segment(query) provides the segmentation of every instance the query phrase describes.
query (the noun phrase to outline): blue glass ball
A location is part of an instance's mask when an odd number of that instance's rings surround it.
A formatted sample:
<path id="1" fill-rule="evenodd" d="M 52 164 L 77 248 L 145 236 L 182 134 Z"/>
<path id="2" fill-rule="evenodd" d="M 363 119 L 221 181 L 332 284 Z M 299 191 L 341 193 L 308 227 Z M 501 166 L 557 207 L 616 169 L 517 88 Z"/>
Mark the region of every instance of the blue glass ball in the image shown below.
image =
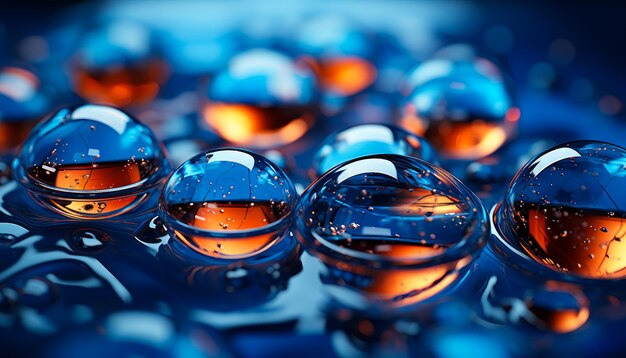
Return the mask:
<path id="1" fill-rule="evenodd" d="M 351 127 L 328 136 L 318 150 L 314 160 L 314 168 L 318 177 L 336 165 L 357 158 L 375 154 L 393 154 L 411 156 L 433 163 L 437 162 L 436 154 L 434 150 L 426 140 L 395 126 L 380 124 L 364 124 Z"/>
<path id="2" fill-rule="evenodd" d="M 291 216 L 297 195 L 289 178 L 275 165 L 260 155 L 240 149 L 219 149 L 200 154 L 188 160 L 175 170 L 164 188 L 160 203 L 160 210 L 166 224 L 175 237 L 197 252 L 210 257 L 231 259 L 253 256 L 269 248 L 286 234 L 291 222 Z"/>
<path id="3" fill-rule="evenodd" d="M 374 155 L 353 160 L 337 166 L 313 183 L 302 195 L 296 208 L 296 225 L 298 238 L 307 250 L 328 265 L 334 285 L 363 293 L 374 300 L 401 304 L 414 303 L 434 295 L 450 285 L 479 253 L 489 234 L 489 224 L 486 211 L 476 196 L 457 179 L 437 166 L 415 158 L 396 155 Z"/>
<path id="4" fill-rule="evenodd" d="M 14 178 L 48 207 L 66 216 L 82 218 L 106 218 L 128 211 L 145 199 L 147 192 L 162 182 L 170 169 L 160 143 L 146 126 L 127 114 L 112 107 L 93 105 L 85 105 L 73 108 L 62 108 L 36 126 L 24 143 L 14 165 Z"/>
<path id="5" fill-rule="evenodd" d="M 520 113 L 513 103 L 512 95 L 501 72 L 495 64 L 483 58 L 465 59 L 457 59 L 436 58 L 419 65 L 409 76 L 409 93 L 403 106 L 403 113 L 400 121 L 403 127 L 428 139 L 440 154 L 450 158 L 471 160 L 484 157 L 496 151 L 516 133 Z"/>
<path id="6" fill-rule="evenodd" d="M 626 149 L 609 143 L 589 141 L 579 141 L 558 145 L 531 159 L 517 174 L 510 184 L 505 197 L 499 206 L 496 217 L 496 226 L 504 239 L 519 247 L 538 262 L 554 270 L 587 278 L 604 279 L 623 278 L 626 273 L 625 239 L 626 195 L 624 188 L 626 184 Z"/>

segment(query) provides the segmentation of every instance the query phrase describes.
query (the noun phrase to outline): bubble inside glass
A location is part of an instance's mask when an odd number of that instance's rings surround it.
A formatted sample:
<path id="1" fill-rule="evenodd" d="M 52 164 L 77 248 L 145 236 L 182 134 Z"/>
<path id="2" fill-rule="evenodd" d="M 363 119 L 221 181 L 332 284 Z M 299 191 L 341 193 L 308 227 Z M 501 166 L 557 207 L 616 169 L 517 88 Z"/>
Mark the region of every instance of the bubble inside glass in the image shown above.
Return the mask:
<path id="1" fill-rule="evenodd" d="M 15 178 L 37 199 L 53 210 L 69 217 L 84 218 L 106 218 L 128 211 L 140 203 L 146 196 L 149 190 L 164 180 L 169 168 L 160 144 L 148 128 L 120 110 L 108 106 L 85 105 L 79 107 L 61 109 L 39 124 L 27 138 L 14 164 Z"/>
<path id="2" fill-rule="evenodd" d="M 513 106 L 512 97 L 508 90 L 501 73 L 495 64 L 485 59 L 457 59 L 435 58 L 420 65 L 410 74 L 408 80 L 410 93 L 405 102 L 401 119 L 402 126 L 411 131 L 428 139 L 441 155 L 457 159 L 477 159 L 493 153 L 515 134 L 520 114 L 519 109 Z"/>
<path id="3" fill-rule="evenodd" d="M 363 293 L 370 299 L 401 305 L 417 302 L 433 296 L 455 281 L 484 245 L 489 229 L 486 212 L 476 196 L 458 180 L 440 168 L 418 159 L 396 155 L 375 155 L 354 160 L 338 166 L 321 177 L 304 192 L 297 205 L 296 218 L 298 238 L 310 253 L 320 258 L 330 270 L 326 280 L 332 285 Z"/>
<path id="4" fill-rule="evenodd" d="M 315 99 L 316 91 L 314 74 L 305 63 L 296 61 L 280 53 L 264 49 L 254 49 L 235 56 L 224 70 L 217 74 L 208 89 L 208 99 L 203 109 L 205 123 L 222 138 L 237 145 L 255 148 L 272 148 L 293 142 L 305 134 L 314 122 Z"/>
<path id="5" fill-rule="evenodd" d="M 253 256 L 269 248 L 286 234 L 291 222 L 291 216 L 296 198 L 295 190 L 289 178 L 276 166 L 263 157 L 254 153 L 237 149 L 221 149 L 200 154 L 183 163 L 171 176 L 164 189 L 160 204 L 161 213 L 168 228 L 175 236 L 189 247 L 204 255 L 217 258 L 232 259 Z"/>
<path id="6" fill-rule="evenodd" d="M 626 245 L 624 241 L 626 234 L 626 193 L 624 189 L 626 182 L 626 150 L 610 143 L 587 141 L 564 143 L 552 148 L 534 158 L 520 170 L 509 186 L 506 196 L 499 206 L 495 217 L 496 225 L 503 239 L 519 246 L 538 262 L 557 271 L 589 278 L 609 279 L 625 277 L 626 271 Z"/>
<path id="7" fill-rule="evenodd" d="M 365 124 L 355 126 L 333 134 L 328 137 L 317 152 L 314 161 L 315 173 L 319 176 L 336 165 L 346 161 L 373 154 L 396 154 L 416 157 L 432 163 L 437 161 L 434 150 L 426 140 L 397 127 L 383 124 Z"/>

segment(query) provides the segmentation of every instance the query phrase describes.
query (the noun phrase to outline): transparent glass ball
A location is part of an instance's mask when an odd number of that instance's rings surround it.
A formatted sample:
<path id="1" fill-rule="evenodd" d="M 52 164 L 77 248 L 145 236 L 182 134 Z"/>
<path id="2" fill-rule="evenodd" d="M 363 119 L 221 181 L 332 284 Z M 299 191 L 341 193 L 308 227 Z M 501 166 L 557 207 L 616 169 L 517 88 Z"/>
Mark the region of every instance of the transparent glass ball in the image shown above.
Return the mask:
<path id="1" fill-rule="evenodd" d="M 496 151 L 515 134 L 520 114 L 519 109 L 514 106 L 512 96 L 500 71 L 494 63 L 482 58 L 466 59 L 457 59 L 435 58 L 420 65 L 409 76 L 409 94 L 402 109 L 401 125 L 416 134 L 423 136 L 430 141 L 440 154 L 450 158 L 469 160 L 481 158 Z"/>
<path id="2" fill-rule="evenodd" d="M 395 154 L 416 157 L 432 163 L 437 163 L 436 154 L 428 142 L 424 139 L 395 126 L 380 124 L 362 124 L 334 133 L 327 137 L 317 152 L 313 164 L 315 172 L 318 177 L 335 166 L 346 161 L 373 154 Z"/>
<path id="3" fill-rule="evenodd" d="M 317 180 L 302 194 L 296 209 L 296 232 L 300 241 L 311 254 L 318 257 L 329 267 L 331 284 L 364 294 L 370 299 L 401 305 L 417 302 L 428 298 L 443 290 L 464 273 L 467 266 L 479 253 L 489 234 L 489 224 L 486 211 L 476 196 L 456 178 L 433 164 L 414 158 L 396 155 L 374 155 L 353 160 L 337 166 Z"/>
<path id="4" fill-rule="evenodd" d="M 371 60 L 373 56 L 374 48 L 368 34 L 347 18 L 336 14 L 326 14 L 308 18 L 304 21 L 298 23 L 294 38 L 295 46 L 301 53 L 309 55 L 321 86 L 324 90 L 339 96 L 350 96 L 358 93 L 366 89 L 376 80 L 377 71 Z"/>
<path id="5" fill-rule="evenodd" d="M 532 159 L 520 170 L 511 182 L 505 197 L 499 205 L 496 215 L 496 226 L 503 239 L 523 250 L 536 261 L 554 270 L 587 278 L 606 279 L 621 278 L 626 275 L 626 234 L 626 193 L 623 188 L 626 183 L 626 150 L 613 144 L 593 141 L 576 141 L 555 146 Z"/>
<path id="6" fill-rule="evenodd" d="M 164 188 L 160 203 L 160 211 L 166 225 L 172 234 L 187 246 L 204 255 L 216 258 L 233 259 L 249 257 L 264 251 L 286 235 L 291 222 L 291 216 L 297 195 L 289 178 L 275 165 L 260 155 L 240 149 L 220 149 L 200 154 L 188 160 L 175 170 Z"/>
<path id="7" fill-rule="evenodd" d="M 169 166 L 159 142 L 145 125 L 120 110 L 108 106 L 85 105 L 77 107 L 61 109 L 37 125 L 25 141 L 17 158 L 14 162 L 14 176 L 35 198 L 58 213 L 74 218 L 95 219 L 107 218 L 128 211 L 145 199 L 148 191 L 162 182 L 169 171 Z"/>
<path id="8" fill-rule="evenodd" d="M 118 21 L 98 27 L 89 32 L 82 38 L 72 62 L 72 70 L 73 88 L 78 95 L 90 102 L 118 106 L 122 107 L 148 103 L 156 97 L 162 84 L 166 81 L 169 76 L 168 66 L 159 54 L 160 50 L 154 34 L 146 27 L 135 22 Z"/>
<path id="9" fill-rule="evenodd" d="M 296 61 L 281 53 L 265 49 L 253 49 L 232 58 L 226 68 L 217 74 L 209 86 L 207 95 L 208 99 L 204 104 L 203 115 L 205 124 L 222 138 L 237 145 L 255 148 L 272 148 L 293 142 L 305 134 L 315 121 L 314 115 L 316 104 L 316 77 L 306 63 Z"/>
<path id="10" fill-rule="evenodd" d="M 50 104 L 49 99 L 41 90 L 41 84 L 38 77 L 33 73 L 23 68 L 15 67 L 5 67 L 0 69 L 0 153 L 11 152 L 19 146 L 31 130 L 36 122 L 43 116 L 48 109 Z"/>

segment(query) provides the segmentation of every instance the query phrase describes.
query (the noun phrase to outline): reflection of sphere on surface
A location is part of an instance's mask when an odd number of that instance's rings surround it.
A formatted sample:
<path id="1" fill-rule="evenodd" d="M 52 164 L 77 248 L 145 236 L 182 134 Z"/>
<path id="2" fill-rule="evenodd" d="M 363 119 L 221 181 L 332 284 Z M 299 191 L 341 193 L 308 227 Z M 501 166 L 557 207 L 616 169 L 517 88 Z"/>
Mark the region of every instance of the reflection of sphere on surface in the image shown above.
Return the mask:
<path id="1" fill-rule="evenodd" d="M 296 46 L 303 53 L 311 56 L 313 61 L 313 67 L 318 77 L 321 87 L 326 91 L 343 96 L 354 95 L 370 86 L 375 80 L 377 76 L 376 68 L 369 60 L 373 53 L 371 42 L 367 35 L 343 17 L 332 15 L 312 17 L 303 23 L 298 23 L 298 29 L 296 35 Z"/>
<path id="2" fill-rule="evenodd" d="M 329 268 L 332 284 L 366 293 L 368 297 L 401 305 L 424 300 L 449 286 L 479 252 L 485 241 L 489 226 L 484 209 L 474 194 L 455 178 L 436 166 L 414 158 L 392 155 L 377 155 L 357 159 L 338 166 L 324 175 L 304 192 L 297 206 L 297 231 L 300 240 L 311 253 L 319 257 Z"/>
<path id="3" fill-rule="evenodd" d="M 476 159 L 493 153 L 515 134 L 520 111 L 513 105 L 511 95 L 508 91 L 501 73 L 495 64 L 481 58 L 463 60 L 440 58 L 436 58 L 419 65 L 410 76 L 410 94 L 403 109 L 402 125 L 416 134 L 425 136 L 440 153 L 448 157 L 462 159 Z"/>
<path id="4" fill-rule="evenodd" d="M 118 22 L 95 30 L 87 34 L 80 45 L 74 61 L 72 70 L 74 90 L 82 97 L 91 102 L 121 106 L 147 103 L 156 97 L 160 87 L 166 81 L 168 69 L 164 61 L 157 56 L 155 40 L 149 30 L 136 23 Z"/>
<path id="5" fill-rule="evenodd" d="M 346 161 L 373 154 L 393 154 L 417 157 L 428 162 L 436 162 L 435 152 L 427 141 L 404 130 L 393 126 L 378 124 L 365 124 L 355 126 L 331 135 L 324 142 L 318 151 L 315 159 L 314 166 L 317 175 L 319 176 L 336 165 Z"/>
<path id="6" fill-rule="evenodd" d="M 183 163 L 172 175 L 163 191 L 161 207 L 165 221 L 177 238 L 193 249 L 205 255 L 220 258 L 238 258 L 251 256 L 261 252 L 268 248 L 285 234 L 290 224 L 290 217 L 296 198 L 295 190 L 288 177 L 276 166 L 262 157 L 251 152 L 235 149 L 221 149 L 200 154 Z"/>
<path id="7" fill-rule="evenodd" d="M 297 62 L 286 56 L 277 52 L 261 49 L 255 49 L 243 53 L 233 58 L 225 69 L 217 74 L 208 89 L 208 100 L 203 109 L 205 123 L 222 138 L 238 145 L 257 148 L 265 148 L 276 147 L 293 142 L 306 133 L 315 120 L 314 115 L 316 90 L 314 75 L 306 64 Z"/>
<path id="8" fill-rule="evenodd" d="M 539 322 L 535 323 L 540 327 L 558 333 L 566 333 L 574 331 L 580 328 L 587 322 L 590 313 L 589 308 L 589 303 L 583 292 L 575 286 L 564 283 L 548 281 L 543 289 L 534 292 L 527 304 L 529 309 Z"/>
<path id="9" fill-rule="evenodd" d="M 596 142 L 571 142 L 554 147 L 538 156 L 521 169 L 512 181 L 496 215 L 497 226 L 505 240 L 516 242 L 537 261 L 557 271 L 569 273 L 589 278 L 621 278 L 626 272 L 626 247 L 622 240 L 626 234 L 624 222 L 626 203 L 626 195 L 624 191 L 626 172 L 624 165 L 626 152 L 623 148 L 608 143 Z"/>
<path id="10" fill-rule="evenodd" d="M 36 121 L 42 116 L 47 109 L 49 104 L 47 99 L 41 92 L 39 79 L 31 72 L 21 68 L 13 67 L 0 68 L 0 152 L 11 151 L 21 144 L 28 134 Z"/>
<path id="11" fill-rule="evenodd" d="M 16 179 L 41 201 L 54 210 L 66 216 L 85 218 L 106 218 L 132 209 L 144 199 L 148 190 L 161 182 L 169 168 L 159 143 L 148 128 L 123 112 L 111 107 L 90 105 L 73 108 L 65 108 L 58 111 L 35 128 L 25 142 L 14 166 Z"/>

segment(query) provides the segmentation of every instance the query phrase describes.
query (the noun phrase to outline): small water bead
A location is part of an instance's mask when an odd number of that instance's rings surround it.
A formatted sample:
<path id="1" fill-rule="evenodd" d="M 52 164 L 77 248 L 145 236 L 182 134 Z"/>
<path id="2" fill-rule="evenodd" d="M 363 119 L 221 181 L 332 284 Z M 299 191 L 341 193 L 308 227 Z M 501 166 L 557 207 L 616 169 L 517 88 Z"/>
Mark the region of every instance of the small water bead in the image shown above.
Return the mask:
<path id="1" fill-rule="evenodd" d="M 401 125 L 414 133 L 425 136 L 441 154 L 451 158 L 462 159 L 477 159 L 493 153 L 515 134 L 520 114 L 519 109 L 514 107 L 512 97 L 506 85 L 502 74 L 495 64 L 483 58 L 464 59 L 439 57 L 425 62 L 416 68 L 410 76 L 409 85 L 410 92 L 403 107 L 403 114 L 400 120 Z"/>
<path id="2" fill-rule="evenodd" d="M 414 158 L 396 155 L 375 155 L 347 162 L 336 167 L 321 177 L 304 192 L 296 207 L 296 218 L 298 238 L 309 252 L 319 257 L 330 269 L 330 281 L 337 285 L 361 292 L 376 300 L 402 305 L 424 300 L 449 286 L 480 251 L 488 235 L 489 227 L 485 210 L 474 194 L 455 178 L 437 166 Z"/>
<path id="3" fill-rule="evenodd" d="M 416 157 L 435 164 L 437 160 L 434 150 L 426 140 L 395 126 L 379 124 L 365 124 L 355 126 L 331 135 L 326 138 L 316 155 L 314 162 L 314 168 L 318 177 L 336 165 L 346 161 L 373 154 L 396 154 Z"/>
<path id="4" fill-rule="evenodd" d="M 154 99 L 158 93 L 160 87 L 168 77 L 168 68 L 164 61 L 159 57 L 155 40 L 149 29 L 139 24 L 131 22 L 115 22 L 104 26 L 100 27 L 86 34 L 72 62 L 74 89 L 76 93 L 90 102 L 120 106 L 126 106 L 147 103 Z"/>
<path id="5" fill-rule="evenodd" d="M 283 54 L 265 49 L 254 49 L 243 53 L 233 58 L 225 69 L 217 74 L 208 89 L 208 100 L 203 107 L 204 122 L 221 137 L 235 144 L 255 148 L 272 148 L 293 142 L 306 133 L 314 121 L 316 90 L 315 77 L 308 65 L 302 62 L 297 62 Z"/>
<path id="6" fill-rule="evenodd" d="M 61 109 L 39 124 L 27 138 L 14 165 L 15 178 L 37 199 L 53 210 L 69 217 L 86 218 L 106 218 L 130 210 L 142 201 L 150 189 L 162 182 L 169 168 L 160 144 L 148 128 L 122 111 L 107 106 L 86 105 L 78 107 Z"/>
<path id="7" fill-rule="evenodd" d="M 503 239 L 520 247 L 537 261 L 557 271 L 589 278 L 622 278 L 626 273 L 626 224 L 626 194 L 623 189 L 626 184 L 626 150 L 610 143 L 582 141 L 562 144 L 545 151 L 527 163 L 511 182 L 504 200 L 500 204 L 495 217 L 496 225 Z"/>
<path id="8" fill-rule="evenodd" d="M 44 115 L 49 106 L 49 100 L 42 91 L 38 77 L 33 73 L 25 69 L 17 67 L 6 67 L 0 69 L 0 153 L 11 152 L 18 147 L 27 136 L 36 122 Z"/>
<path id="9" fill-rule="evenodd" d="M 172 233 L 189 247 L 204 255 L 219 258 L 239 258 L 253 256 L 269 248 L 286 234 L 290 224 L 290 216 L 296 200 L 295 190 L 289 178 L 276 166 L 260 155 L 240 149 L 221 149 L 199 154 L 181 165 L 171 176 L 164 189 L 160 205 L 163 219 Z"/>

